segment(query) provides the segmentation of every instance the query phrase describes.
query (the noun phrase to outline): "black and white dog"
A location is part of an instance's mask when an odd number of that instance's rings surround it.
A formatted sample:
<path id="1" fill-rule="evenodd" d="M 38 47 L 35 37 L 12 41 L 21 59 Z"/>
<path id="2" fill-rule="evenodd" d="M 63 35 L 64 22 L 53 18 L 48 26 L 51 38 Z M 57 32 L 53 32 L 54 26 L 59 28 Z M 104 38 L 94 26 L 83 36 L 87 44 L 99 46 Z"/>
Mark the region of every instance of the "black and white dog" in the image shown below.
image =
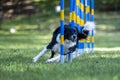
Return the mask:
<path id="1" fill-rule="evenodd" d="M 66 25 L 64 25 L 64 42 L 65 54 L 69 53 L 70 51 L 75 52 L 76 48 L 77 48 L 77 44 L 78 40 L 82 39 L 86 39 L 88 35 L 88 32 L 94 29 L 95 28 L 95 24 L 92 22 L 87 22 L 84 26 L 82 30 L 82 32 L 79 32 L 77 28 L 76 27 L 72 28 L 70 26 Z M 41 56 L 42 56 L 49 50 L 51 50 L 51 55 L 50 58 L 45 62 L 50 62 L 59 61 L 60 59 L 60 55 L 55 57 L 54 59 L 54 55 L 57 51 L 58 54 L 60 51 L 60 27 L 59 27 L 53 32 L 53 36 L 50 43 L 46 46 L 44 48 L 38 55 L 33 58 L 33 62 L 37 62 Z"/>

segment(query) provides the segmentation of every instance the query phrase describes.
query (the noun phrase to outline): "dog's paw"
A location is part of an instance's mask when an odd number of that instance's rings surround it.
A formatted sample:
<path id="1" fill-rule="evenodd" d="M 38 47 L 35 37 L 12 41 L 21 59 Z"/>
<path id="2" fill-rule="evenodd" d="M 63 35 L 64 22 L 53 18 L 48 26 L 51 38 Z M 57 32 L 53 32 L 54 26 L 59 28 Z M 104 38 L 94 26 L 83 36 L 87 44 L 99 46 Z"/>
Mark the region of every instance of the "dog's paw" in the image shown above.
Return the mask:
<path id="1" fill-rule="evenodd" d="M 56 62 L 60 62 L 60 59 L 57 59 Z"/>
<path id="2" fill-rule="evenodd" d="M 49 63 L 58 62 L 61 60 L 59 59 L 55 60 L 49 59 L 45 61 L 47 62 L 45 63 Z"/>
<path id="3" fill-rule="evenodd" d="M 38 59 L 34 58 L 32 60 L 34 63 L 38 61 Z"/>
<path id="4" fill-rule="evenodd" d="M 52 59 L 48 59 L 47 58 L 46 63 L 50 63 L 54 61 L 50 60 Z"/>

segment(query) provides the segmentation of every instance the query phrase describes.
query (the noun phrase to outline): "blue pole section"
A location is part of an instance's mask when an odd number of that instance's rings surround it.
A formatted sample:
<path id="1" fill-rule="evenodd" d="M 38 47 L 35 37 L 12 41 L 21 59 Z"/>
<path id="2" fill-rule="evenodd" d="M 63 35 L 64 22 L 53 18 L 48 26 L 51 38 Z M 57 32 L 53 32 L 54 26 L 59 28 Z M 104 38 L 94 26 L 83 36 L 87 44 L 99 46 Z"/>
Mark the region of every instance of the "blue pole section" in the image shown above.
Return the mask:
<path id="1" fill-rule="evenodd" d="M 94 23 L 94 0 L 91 0 L 91 19 Z M 92 30 L 92 52 L 94 52 L 94 30 Z"/>
<path id="2" fill-rule="evenodd" d="M 61 11 L 60 12 L 60 35 L 61 33 L 60 40 L 60 63 L 63 64 L 64 62 L 64 0 L 60 0 Z"/>
<path id="3" fill-rule="evenodd" d="M 85 0 L 86 13 L 86 22 L 90 21 L 90 0 Z M 87 53 L 90 53 L 90 41 L 91 37 L 90 36 L 90 31 L 87 38 Z"/>
<path id="4" fill-rule="evenodd" d="M 73 14 L 72 16 L 73 8 L 73 6 L 74 0 L 70 0 L 70 8 L 69 12 L 70 10 L 69 15 L 69 26 L 71 26 L 72 22 L 72 18 Z"/>

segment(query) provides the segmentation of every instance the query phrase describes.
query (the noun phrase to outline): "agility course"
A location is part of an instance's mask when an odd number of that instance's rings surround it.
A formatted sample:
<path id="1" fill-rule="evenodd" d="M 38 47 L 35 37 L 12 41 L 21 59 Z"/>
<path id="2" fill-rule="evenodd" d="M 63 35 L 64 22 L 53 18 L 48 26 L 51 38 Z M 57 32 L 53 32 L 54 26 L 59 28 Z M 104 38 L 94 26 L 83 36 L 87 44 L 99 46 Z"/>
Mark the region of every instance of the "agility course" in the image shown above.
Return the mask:
<path id="1" fill-rule="evenodd" d="M 84 27 L 85 22 L 89 22 L 90 21 L 94 22 L 94 0 L 70 0 L 69 15 L 69 23 L 70 27 L 72 27 L 77 26 L 77 27 L 80 33 L 81 31 L 82 33 L 82 27 Z M 86 40 L 82 39 L 83 40 L 79 40 L 78 45 L 78 50 L 81 54 L 85 53 L 85 44 L 87 44 L 86 49 L 87 49 L 87 53 L 94 52 L 94 30 L 91 31 L 93 32 L 89 32 L 89 35 Z M 64 63 L 64 11 L 65 13 L 64 8 L 64 0 L 60 0 L 61 11 L 60 12 L 60 19 L 61 35 L 61 46 L 60 55 L 61 55 L 60 59 L 60 63 Z M 70 60 L 68 61 L 72 62 L 72 56 L 71 51 L 67 56 L 67 61 Z"/>
<path id="2" fill-rule="evenodd" d="M 39 14 L 41 19 L 41 30 L 39 31 L 35 28 L 37 27 L 36 22 L 38 16 L 32 16 L 32 24 L 28 24 L 28 20 L 20 17 L 20 19 L 16 18 L 10 19 L 4 19 L 2 26 L 3 26 L 1 31 L 0 29 L 0 80 L 52 80 L 120 80 L 120 30 L 120 26 L 119 28 L 120 22 L 120 12 L 116 12 L 112 11 L 113 12 L 104 11 L 106 12 L 100 11 L 98 12 L 99 8 L 103 8 L 106 10 L 105 8 L 111 0 L 99 0 L 95 0 L 95 6 L 96 10 L 95 15 L 95 20 L 97 27 L 96 26 L 95 40 L 95 44 L 94 53 L 90 54 L 84 54 L 79 57 L 75 58 L 72 62 L 73 63 L 65 63 L 62 65 L 59 63 L 51 63 L 47 64 L 46 65 L 45 60 L 49 58 L 50 53 L 47 54 L 43 57 L 42 57 L 40 61 L 36 63 L 33 63 L 31 59 L 32 59 L 34 55 L 38 54 L 39 51 L 50 41 L 52 32 L 59 24 L 59 14 L 55 15 L 53 2 L 58 0 L 52 0 L 54 1 L 48 0 L 40 0 L 39 5 L 37 5 L 42 7 L 42 8 Z M 66 15 L 66 11 L 68 12 L 69 10 L 69 0 L 65 0 L 65 21 L 66 23 L 69 17 L 68 13 Z M 17 29 L 17 32 L 13 34 L 9 33 L 9 29 L 13 27 L 13 28 Z M 102 2 L 103 2 L 106 1 L 107 5 L 103 5 Z M 9 0 L 12 1 L 19 1 L 17 0 Z M 7 0 L 0 0 L 3 1 L 9 1 Z M 47 12 L 43 12 L 41 11 L 46 11 Z M 49 5 L 48 1 L 50 1 Z M 115 2 L 115 0 L 112 1 Z M 22 1 L 24 0 L 19 0 Z M 52 9 L 54 10 L 49 10 Z"/>

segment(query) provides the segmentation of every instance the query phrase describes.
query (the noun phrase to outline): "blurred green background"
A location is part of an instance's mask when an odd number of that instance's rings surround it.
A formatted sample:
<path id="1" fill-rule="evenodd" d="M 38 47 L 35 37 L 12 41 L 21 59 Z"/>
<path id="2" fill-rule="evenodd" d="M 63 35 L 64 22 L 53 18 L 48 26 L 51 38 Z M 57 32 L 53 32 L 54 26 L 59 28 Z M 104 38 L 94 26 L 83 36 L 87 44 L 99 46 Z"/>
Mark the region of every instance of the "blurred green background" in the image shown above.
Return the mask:
<path id="1" fill-rule="evenodd" d="M 0 24 L 0 30 L 5 30 L 9 31 L 10 28 L 14 28 L 18 31 L 22 31 L 37 30 L 43 31 L 44 30 L 51 31 L 57 27 L 59 26 L 59 13 L 57 13 L 55 12 L 55 8 L 58 4 L 59 6 L 59 0 L 25 0 L 1 0 L 0 3 L 0 11 L 2 12 L 2 16 Z M 120 29 L 119 25 L 120 19 L 120 14 L 119 16 L 120 10 L 120 0 L 95 0 L 95 21 L 97 25 L 96 30 L 109 31 L 119 31 Z M 66 0 L 65 3 L 65 21 L 66 25 L 68 23 L 69 9 L 69 0 Z"/>

